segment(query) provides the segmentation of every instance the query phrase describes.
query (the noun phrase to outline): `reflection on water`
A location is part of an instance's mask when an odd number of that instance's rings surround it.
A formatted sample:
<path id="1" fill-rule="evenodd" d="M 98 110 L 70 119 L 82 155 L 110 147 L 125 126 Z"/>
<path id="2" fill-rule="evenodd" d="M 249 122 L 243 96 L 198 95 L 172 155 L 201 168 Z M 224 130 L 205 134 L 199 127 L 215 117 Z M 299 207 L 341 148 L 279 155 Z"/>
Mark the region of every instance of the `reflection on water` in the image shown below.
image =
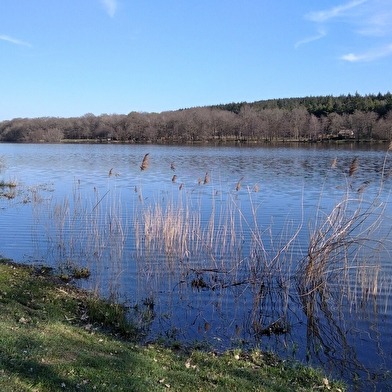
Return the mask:
<path id="1" fill-rule="evenodd" d="M 90 267 L 93 276 L 85 285 L 107 296 L 115 296 L 131 305 L 147 306 L 153 316 L 147 339 L 162 338 L 196 342 L 211 349 L 260 346 L 316 365 L 320 364 L 333 375 L 345 378 L 360 390 L 374 385 L 377 390 L 391 385 L 391 278 L 389 231 L 391 211 L 388 197 L 391 184 L 387 178 L 391 162 L 384 147 L 344 148 L 340 146 L 221 147 L 100 145 L 80 145 L 0 144 L 0 180 L 17 179 L 19 194 L 12 199 L 0 198 L 0 250 L 4 256 L 27 262 L 43 262 L 62 267 L 71 264 Z M 141 159 L 150 152 L 148 170 L 140 171 Z M 350 176 L 349 167 L 357 156 L 359 168 Z M 207 172 L 210 182 L 202 183 Z M 336 157 L 336 167 L 330 167 Z M 235 190 L 240 180 L 241 189 Z"/>

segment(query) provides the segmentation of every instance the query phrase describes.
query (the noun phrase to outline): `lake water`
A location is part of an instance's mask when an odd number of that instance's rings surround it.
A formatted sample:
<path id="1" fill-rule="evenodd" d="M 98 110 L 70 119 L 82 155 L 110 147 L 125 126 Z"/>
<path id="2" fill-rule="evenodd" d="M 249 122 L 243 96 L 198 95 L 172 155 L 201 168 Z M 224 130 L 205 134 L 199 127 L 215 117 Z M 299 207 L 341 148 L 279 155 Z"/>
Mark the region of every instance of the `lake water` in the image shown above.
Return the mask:
<path id="1" fill-rule="evenodd" d="M 392 350 L 391 294 L 392 280 L 390 231 L 392 211 L 389 199 L 392 181 L 388 176 L 392 161 L 385 146 L 327 145 L 287 145 L 259 147 L 167 146 L 100 144 L 0 144 L 0 181 L 17 183 L 16 188 L 0 187 L 0 254 L 19 262 L 46 264 L 60 268 L 68 266 L 88 267 L 92 272 L 90 279 L 77 284 L 128 304 L 141 324 L 147 320 L 146 339 L 180 340 L 213 350 L 258 347 L 315 365 L 321 364 L 327 372 L 336 377 L 343 377 L 357 390 L 387 390 L 391 388 Z M 311 233 L 319 234 L 313 248 L 311 269 L 308 256 Z M 148 168 L 141 171 L 140 166 L 146 152 L 150 154 Z"/>

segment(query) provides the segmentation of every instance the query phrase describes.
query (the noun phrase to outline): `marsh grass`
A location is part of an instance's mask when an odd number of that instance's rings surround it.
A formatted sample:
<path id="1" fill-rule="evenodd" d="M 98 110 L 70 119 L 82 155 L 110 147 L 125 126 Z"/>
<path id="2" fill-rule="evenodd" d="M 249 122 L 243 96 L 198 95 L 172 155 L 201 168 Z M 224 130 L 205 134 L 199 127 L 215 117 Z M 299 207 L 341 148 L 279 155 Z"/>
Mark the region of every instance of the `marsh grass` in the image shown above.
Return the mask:
<path id="1" fill-rule="evenodd" d="M 295 223 L 288 218 L 282 230 L 274 230 L 272 221 L 265 225 L 260 222 L 258 209 L 263 205 L 254 201 L 254 193 L 248 186 L 244 194 L 246 204 L 252 206 L 246 211 L 241 210 L 241 202 L 234 193 L 227 196 L 211 187 L 208 208 L 202 207 L 202 194 L 180 194 L 154 202 L 146 207 L 142 204 L 136 209 L 134 216 L 137 250 L 136 254 L 139 273 L 146 278 L 147 284 L 157 287 L 163 287 L 169 281 L 173 282 L 172 287 L 180 283 L 184 298 L 188 296 L 185 292 L 194 290 L 214 293 L 221 298 L 229 296 L 242 303 L 250 296 L 252 303 L 252 310 L 248 319 L 243 320 L 243 326 L 234 326 L 234 321 L 228 321 L 237 337 L 240 329 L 251 330 L 258 335 L 281 333 L 288 330 L 287 314 L 289 301 L 289 292 L 292 288 L 295 262 L 293 249 L 297 244 L 297 237 L 303 222 Z M 212 302 L 217 301 L 215 296 L 211 294 Z M 269 309 L 268 314 L 262 309 Z"/>
<path id="2" fill-rule="evenodd" d="M 354 158 L 348 170 L 345 189 L 340 198 L 328 212 L 321 207 L 323 194 L 320 194 L 320 199 L 313 222 L 309 222 L 310 238 L 306 256 L 299 262 L 297 273 L 299 291 L 301 295 L 306 296 L 314 291 L 325 290 L 337 286 L 341 286 L 350 303 L 357 303 L 371 296 L 376 296 L 382 283 L 380 273 L 382 269 L 381 258 L 387 256 L 391 245 L 390 238 L 391 230 L 388 217 L 384 211 L 390 195 L 383 193 L 384 185 L 388 178 L 385 174 L 388 155 L 388 149 L 381 171 L 381 177 L 379 189 L 368 194 L 365 188 L 356 186 L 355 173 L 360 170 L 358 157 Z M 335 160 L 330 170 L 334 169 L 336 162 Z"/>
<path id="3" fill-rule="evenodd" d="M 84 195 L 81 181 L 77 181 L 74 185 L 71 198 L 65 196 L 60 202 L 53 197 L 42 199 L 36 194 L 33 198 L 33 211 L 36 219 L 35 238 L 40 230 L 44 230 L 47 240 L 45 259 L 49 264 L 54 265 L 63 276 L 75 279 L 93 277 L 94 285 L 93 289 L 97 294 L 100 290 L 101 278 L 109 267 L 113 274 L 104 284 L 110 286 L 111 297 L 116 297 L 116 278 L 121 272 L 121 264 L 123 257 L 125 239 L 127 234 L 127 222 L 122 216 L 121 205 L 117 199 L 112 199 L 115 194 L 111 188 L 102 195 L 95 187 L 93 191 L 93 195 L 90 199 Z"/>
<path id="4" fill-rule="evenodd" d="M 297 287 L 298 298 L 307 319 L 307 357 L 319 358 L 324 363 L 329 357 L 324 348 L 333 347 L 336 352 L 340 353 L 338 357 L 333 359 L 345 364 L 345 370 L 352 374 L 359 372 L 369 375 L 365 367 L 357 358 L 355 351 L 343 326 L 348 322 L 349 316 L 361 317 L 365 314 L 372 319 L 381 311 L 386 311 L 391 293 L 391 278 L 388 272 L 388 265 L 384 262 L 390 258 L 391 240 L 391 229 L 390 218 L 386 214 L 386 205 L 389 199 L 389 192 L 384 189 L 388 178 L 386 167 L 388 160 L 388 150 L 380 172 L 380 185 L 361 189 L 355 176 L 361 172 L 361 161 L 356 157 L 351 163 L 342 179 L 346 185 L 337 194 L 337 201 L 328 209 L 323 206 L 323 187 L 313 220 L 309 221 L 309 243 L 305 256 L 298 261 L 295 280 Z M 334 162 L 326 176 L 335 175 L 334 171 L 338 162 Z M 380 374 L 380 379 L 387 376 Z"/>

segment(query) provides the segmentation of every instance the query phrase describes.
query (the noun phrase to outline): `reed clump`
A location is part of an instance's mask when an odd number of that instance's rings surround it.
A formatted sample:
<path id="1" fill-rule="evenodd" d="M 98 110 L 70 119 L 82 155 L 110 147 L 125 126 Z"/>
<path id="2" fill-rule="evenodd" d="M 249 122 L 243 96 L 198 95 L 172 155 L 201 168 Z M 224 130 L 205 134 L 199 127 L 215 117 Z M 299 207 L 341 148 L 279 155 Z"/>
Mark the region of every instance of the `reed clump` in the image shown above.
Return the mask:
<path id="1" fill-rule="evenodd" d="M 377 295 L 380 285 L 381 258 L 386 255 L 390 244 L 391 229 L 385 223 L 388 218 L 385 214 L 387 199 L 383 198 L 383 192 L 384 184 L 387 179 L 384 160 L 379 188 L 375 193 L 366 194 L 365 190 L 370 184 L 366 180 L 361 187 L 355 186 L 355 175 L 359 169 L 359 158 L 355 157 L 349 167 L 345 190 L 329 212 L 325 211 L 321 206 L 322 194 L 313 221 L 309 223 L 309 243 L 305 257 L 299 261 L 297 274 L 298 288 L 301 296 L 307 297 L 314 291 L 319 292 L 335 288 L 341 287 L 349 299 L 355 302 L 371 295 Z M 336 166 L 336 159 L 332 165 L 331 170 Z"/>
<path id="2" fill-rule="evenodd" d="M 7 181 L 3 180 L 0 180 L 0 197 L 4 197 L 8 199 L 14 199 L 17 195 L 16 187 L 18 185 L 16 180 L 11 180 Z"/>

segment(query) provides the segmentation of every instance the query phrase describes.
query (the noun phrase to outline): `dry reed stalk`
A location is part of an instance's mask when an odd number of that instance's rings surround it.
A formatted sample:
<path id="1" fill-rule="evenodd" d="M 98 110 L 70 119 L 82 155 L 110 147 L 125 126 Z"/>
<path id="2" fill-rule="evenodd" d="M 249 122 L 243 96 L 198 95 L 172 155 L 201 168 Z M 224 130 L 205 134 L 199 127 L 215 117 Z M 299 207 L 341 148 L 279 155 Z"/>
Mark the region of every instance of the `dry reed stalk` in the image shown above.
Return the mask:
<path id="1" fill-rule="evenodd" d="M 202 183 L 206 184 L 210 182 L 210 180 L 208 172 L 207 171 L 205 175 L 204 182 Z"/>
<path id="2" fill-rule="evenodd" d="M 384 219 L 385 205 L 379 199 L 382 188 L 382 180 L 380 188 L 374 198 L 369 201 L 365 200 L 363 195 L 356 197 L 351 196 L 351 184 L 347 184 L 346 191 L 340 201 L 334 205 L 330 213 L 326 215 L 319 206 L 317 211 L 314 226 L 311 231 L 307 257 L 301 263 L 298 271 L 299 281 L 299 288 L 301 295 L 307 296 L 310 292 L 319 291 L 322 287 L 325 291 L 329 285 L 338 282 L 341 287 L 347 287 L 347 295 L 352 301 L 356 301 L 358 292 L 376 293 L 378 289 L 378 269 L 380 265 L 370 261 L 380 254 L 380 250 L 384 245 L 385 237 L 381 236 L 377 233 Z M 354 175 L 358 167 L 357 156 L 352 162 L 349 172 L 350 176 Z M 361 281 L 359 287 L 353 286 L 352 274 L 355 270 L 360 279 L 355 279 L 356 282 Z M 366 180 L 357 192 L 362 192 L 371 183 Z M 374 275 L 370 276 L 369 272 L 376 270 Z"/>
<path id="3" fill-rule="evenodd" d="M 151 153 L 146 153 L 143 159 L 141 166 L 140 165 L 141 170 L 146 170 L 148 168 L 149 164 L 149 154 Z"/>
<path id="4" fill-rule="evenodd" d="M 363 184 L 358 188 L 357 192 L 359 192 L 359 193 L 364 191 L 367 187 L 368 188 L 371 183 L 372 182 L 368 180 L 368 181 L 363 182 Z"/>
<path id="5" fill-rule="evenodd" d="M 237 235 L 239 225 L 235 223 L 233 210 L 220 203 L 220 211 L 216 211 L 214 207 L 212 208 L 207 225 L 203 227 L 201 223 L 201 207 L 192 208 L 192 200 L 185 199 L 185 204 L 171 200 L 167 203 L 164 209 L 160 203 L 151 205 L 144 211 L 140 215 L 136 231 L 140 232 L 140 227 L 144 225 L 145 252 L 143 250 L 138 254 L 147 254 L 155 259 L 160 259 L 163 252 L 168 262 L 167 271 L 177 272 L 178 263 L 173 263 L 174 260 L 180 261 L 191 256 L 191 262 L 193 266 L 197 265 L 202 269 L 211 269 L 224 271 L 231 270 L 230 276 L 234 279 L 238 269 L 239 252 L 241 248 L 242 237 Z M 181 269 L 186 268 L 186 264 L 180 263 Z"/>
<path id="6" fill-rule="evenodd" d="M 161 258 L 162 252 L 169 258 L 178 257 L 182 256 L 187 250 L 187 245 L 185 239 L 188 234 L 188 223 L 187 216 L 182 209 L 182 207 L 176 206 L 169 202 L 164 209 L 159 203 L 148 206 L 147 210 L 141 212 L 142 226 L 144 225 L 145 249 L 151 255 L 155 254 L 157 258 Z"/>
<path id="7" fill-rule="evenodd" d="M 358 157 L 355 157 L 352 162 L 349 169 L 349 176 L 352 177 L 356 172 L 358 168 Z"/>
<path id="8" fill-rule="evenodd" d="M 337 163 L 337 157 L 335 157 L 331 164 L 331 168 L 335 168 Z"/>
<path id="9" fill-rule="evenodd" d="M 241 183 L 244 178 L 245 177 L 241 177 L 241 178 L 238 182 L 236 186 L 236 191 L 239 191 L 241 188 Z"/>
<path id="10" fill-rule="evenodd" d="M 387 180 L 391 175 L 392 171 L 392 167 L 391 165 L 387 172 L 385 176 L 384 180 Z"/>
<path id="11" fill-rule="evenodd" d="M 277 241 L 268 229 L 261 230 L 261 222 L 257 214 L 258 206 L 254 205 L 251 210 L 241 210 L 241 206 L 234 201 L 234 195 L 224 195 L 220 189 L 220 203 L 215 203 L 216 191 L 211 189 L 212 203 L 207 211 L 201 201 L 195 194 L 182 194 L 186 199 L 177 199 L 178 194 L 174 194 L 172 199 L 165 200 L 164 204 L 160 201 L 151 204 L 146 208 L 142 205 L 135 228 L 139 240 L 137 255 L 140 276 L 143 275 L 148 282 L 143 283 L 153 290 L 158 290 L 163 280 L 168 278 L 176 284 L 182 282 L 182 295 L 191 295 L 186 288 L 186 282 L 197 273 L 196 278 L 203 282 L 206 290 L 218 290 L 223 296 L 235 292 L 241 299 L 250 289 L 259 300 L 255 302 L 254 317 L 251 316 L 258 326 L 269 326 L 276 320 L 286 320 L 289 297 L 290 280 L 286 276 L 292 276 L 292 256 L 284 256 L 291 245 L 285 246 L 284 242 L 291 228 L 281 235 L 276 251 L 273 255 L 265 249 L 263 236 L 268 237 L 271 244 Z M 268 307 L 274 302 L 274 314 L 260 321 L 260 308 Z M 248 187 L 250 198 L 252 193 Z M 246 239 L 251 238 L 250 244 Z"/>
<path id="12" fill-rule="evenodd" d="M 172 180 L 173 183 L 175 183 L 177 178 L 177 175 L 173 175 Z"/>
<path id="13" fill-rule="evenodd" d="M 65 197 L 60 203 L 52 199 L 47 205 L 48 217 L 45 221 L 47 226 L 48 247 L 47 252 L 47 261 L 53 264 L 66 273 L 74 268 L 78 269 L 87 267 L 92 273 L 95 287 L 91 288 L 98 292 L 100 288 L 100 276 L 107 275 L 108 271 L 106 263 L 110 264 L 110 271 L 113 275 L 109 277 L 112 289 L 115 290 L 117 281 L 121 270 L 120 265 L 123 260 L 123 253 L 127 231 L 127 224 L 121 216 L 121 203 L 113 198 L 107 198 L 105 203 L 99 195 L 98 190 L 94 189 L 94 199 L 89 203 L 86 197 L 82 195 L 79 186 L 74 186 L 72 198 Z"/>

